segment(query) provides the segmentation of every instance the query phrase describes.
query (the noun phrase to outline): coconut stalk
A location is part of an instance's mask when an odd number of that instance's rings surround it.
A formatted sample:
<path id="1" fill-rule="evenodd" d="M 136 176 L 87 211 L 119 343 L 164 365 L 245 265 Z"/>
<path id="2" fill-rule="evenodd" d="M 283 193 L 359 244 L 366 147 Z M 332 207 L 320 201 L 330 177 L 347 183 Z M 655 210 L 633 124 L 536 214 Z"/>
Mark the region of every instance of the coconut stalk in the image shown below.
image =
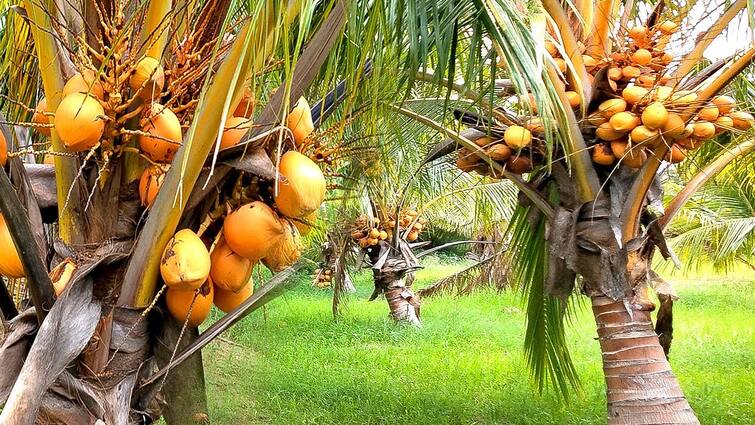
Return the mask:
<path id="1" fill-rule="evenodd" d="M 241 97 L 244 81 L 261 69 L 266 53 L 265 46 L 272 46 L 277 38 L 276 4 L 268 1 L 264 8 L 240 30 L 224 61 L 215 76 L 211 85 L 203 92 L 198 105 L 195 117 L 182 145 L 177 152 L 174 160 L 138 240 L 125 274 L 118 305 L 142 308 L 148 306 L 155 292 L 161 254 L 165 246 L 174 233 L 193 188 L 208 155 L 216 144 L 219 131 L 223 128 L 232 100 Z M 298 14 L 300 5 L 296 3 L 287 11 L 289 18 Z"/>
<path id="2" fill-rule="evenodd" d="M 66 53 L 60 50 L 51 27 L 50 18 L 47 11 L 57 11 L 54 0 L 48 0 L 42 3 L 29 0 L 24 0 L 24 6 L 31 23 L 31 29 L 48 107 L 51 110 L 56 110 L 62 98 L 62 92 L 65 76 L 59 58 Z M 58 207 L 59 225 L 58 229 L 60 238 L 67 244 L 74 244 L 83 242 L 85 224 L 82 212 L 83 203 L 78 202 L 81 194 L 75 185 L 78 172 L 77 158 L 55 154 L 54 158 Z M 54 151 L 59 152 L 66 152 L 67 150 L 60 140 L 55 131 L 52 131 L 51 144 Z"/>
<path id="3" fill-rule="evenodd" d="M 21 259 L 37 317 L 40 325 L 55 301 L 53 286 L 47 273 L 47 269 L 40 255 L 40 250 L 30 228 L 26 213 L 4 169 L 0 166 L 0 210 L 7 224 L 12 238 Z"/>
<path id="4" fill-rule="evenodd" d="M 601 0 L 596 2 L 594 13 L 591 33 L 592 37 L 588 46 L 587 52 L 592 56 L 597 58 L 601 58 L 606 56 L 610 50 L 611 42 L 609 35 L 609 25 L 614 15 L 613 11 L 615 7 L 615 0 Z"/>
<path id="5" fill-rule="evenodd" d="M 160 59 L 168 42 L 170 34 L 169 30 L 171 21 L 170 17 L 172 6 L 172 0 L 150 0 L 148 6 L 144 23 L 140 37 L 140 56 L 145 55 L 156 59 Z"/>
<path id="6" fill-rule="evenodd" d="M 730 163 L 736 159 L 744 156 L 751 152 L 755 151 L 755 138 L 747 141 L 743 142 L 732 148 L 724 149 L 718 157 L 697 173 L 671 201 L 665 209 L 664 216 L 660 218 L 659 223 L 662 229 L 666 227 L 681 209 L 688 200 L 710 179 L 721 173 Z"/>

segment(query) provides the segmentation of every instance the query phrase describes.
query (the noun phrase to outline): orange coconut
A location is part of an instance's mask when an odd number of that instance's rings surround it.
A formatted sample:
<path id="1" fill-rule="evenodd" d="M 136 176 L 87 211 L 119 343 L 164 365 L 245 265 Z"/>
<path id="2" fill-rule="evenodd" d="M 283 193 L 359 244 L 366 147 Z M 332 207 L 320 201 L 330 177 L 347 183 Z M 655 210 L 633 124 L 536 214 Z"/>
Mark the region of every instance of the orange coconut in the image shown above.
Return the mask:
<path id="1" fill-rule="evenodd" d="M 615 159 L 610 146 L 608 143 L 600 143 L 593 146 L 592 157 L 593 161 L 597 164 L 607 166 L 613 164 Z"/>
<path id="2" fill-rule="evenodd" d="M 668 139 L 677 139 L 683 137 L 685 132 L 686 125 L 683 119 L 678 114 L 674 113 L 669 113 L 666 123 L 661 127 L 661 131 L 664 137 Z"/>
<path id="3" fill-rule="evenodd" d="M 216 307 L 222 311 L 227 313 L 235 309 L 250 297 L 253 295 L 254 290 L 252 282 L 248 282 L 250 283 L 244 286 L 236 292 L 221 289 L 218 285 L 215 289 L 213 301 Z"/>
<path id="4" fill-rule="evenodd" d="M 259 201 L 255 201 L 242 206 L 228 215 L 224 220 L 223 231 L 225 241 L 231 249 L 242 257 L 257 260 L 267 256 L 273 245 L 285 235 L 283 225 L 274 211 L 264 203 Z"/>
<path id="5" fill-rule="evenodd" d="M 616 140 L 624 136 L 627 133 L 614 130 L 609 121 L 600 125 L 596 130 L 595 134 L 599 139 L 607 141 L 611 141 Z"/>
<path id="6" fill-rule="evenodd" d="M 727 114 L 733 110 L 736 105 L 736 101 L 733 97 L 725 95 L 720 95 L 712 99 L 712 103 L 719 109 L 720 114 Z"/>
<path id="7" fill-rule="evenodd" d="M 687 153 L 685 149 L 675 144 L 671 148 L 664 159 L 671 163 L 678 163 L 682 161 L 686 158 Z"/>
<path id="8" fill-rule="evenodd" d="M 572 108 L 576 108 L 579 107 L 581 101 L 580 96 L 577 92 L 573 91 L 566 91 L 565 93 L 569 103 Z"/>
<path id="9" fill-rule="evenodd" d="M 640 125 L 640 118 L 634 114 L 626 111 L 622 111 L 613 115 L 609 121 L 610 126 L 617 132 L 625 133 L 630 131 L 637 126 Z"/>
<path id="10" fill-rule="evenodd" d="M 626 80 L 631 80 L 631 79 L 639 77 L 641 75 L 641 71 L 639 68 L 632 66 L 626 66 L 622 68 L 622 78 Z"/>
<path id="11" fill-rule="evenodd" d="M 608 69 L 607 74 L 608 79 L 613 81 L 617 81 L 621 79 L 623 75 L 622 74 L 622 69 L 620 68 L 613 67 Z"/>
<path id="12" fill-rule="evenodd" d="M 731 112 L 728 116 L 732 119 L 734 128 L 741 130 L 746 130 L 755 126 L 755 117 L 749 113 L 742 111 Z"/>
<path id="13" fill-rule="evenodd" d="M 693 136 L 699 139 L 708 139 L 714 136 L 716 131 L 715 126 L 713 123 L 705 121 L 699 121 L 694 123 Z"/>
<path id="14" fill-rule="evenodd" d="M 723 115 L 723 116 L 718 117 L 714 124 L 716 128 L 716 133 L 721 133 L 725 131 L 730 130 L 734 127 L 734 122 L 732 118 L 728 116 Z"/>
<path id="15" fill-rule="evenodd" d="M 20 257 L 15 245 L 4 217 L 0 213 L 0 275 L 10 278 L 20 278 L 25 276 L 23 265 Z"/>
<path id="16" fill-rule="evenodd" d="M 628 34 L 632 39 L 636 40 L 640 40 L 640 41 L 647 37 L 648 33 L 648 29 L 646 27 L 642 26 L 636 26 L 629 29 Z"/>
<path id="17" fill-rule="evenodd" d="M 507 161 L 506 166 L 507 170 L 515 174 L 521 174 L 526 173 L 532 170 L 532 162 L 528 156 L 522 155 L 512 155 Z"/>
<path id="18" fill-rule="evenodd" d="M 627 103 L 632 104 L 640 104 L 645 101 L 649 99 L 648 92 L 649 94 L 649 89 L 639 86 L 635 85 L 633 86 L 629 86 L 622 90 L 622 97 Z"/>
<path id="19" fill-rule="evenodd" d="M 138 140 L 140 149 L 151 159 L 156 162 L 171 162 L 182 141 L 181 124 L 173 112 L 168 108 L 154 102 L 151 108 L 149 118 L 142 131 L 150 135 L 139 135 Z"/>
<path id="20" fill-rule="evenodd" d="M 527 146 L 531 143 L 532 137 L 531 132 L 525 128 L 517 125 L 512 125 L 505 130 L 504 135 L 504 142 L 510 147 L 514 149 L 520 149 Z"/>
<path id="21" fill-rule="evenodd" d="M 178 322 L 182 323 L 188 320 L 188 326 L 197 327 L 208 317 L 213 303 L 214 291 L 212 283 L 208 280 L 197 290 L 180 290 L 173 288 L 169 288 L 166 292 L 166 304 L 169 312 Z"/>
<path id="22" fill-rule="evenodd" d="M 210 275 L 215 286 L 228 291 L 238 291 L 249 283 L 255 264 L 253 260 L 240 256 L 231 250 L 229 246 L 222 240 L 215 247 L 210 255 L 211 261 Z"/>
<path id="23" fill-rule="evenodd" d="M 609 99 L 601 103 L 598 107 L 599 112 L 605 117 L 609 118 L 613 115 L 619 112 L 625 111 L 627 107 L 627 103 L 624 99 L 620 99 Z"/>
<path id="24" fill-rule="evenodd" d="M 281 157 L 279 169 L 281 177 L 278 181 L 277 188 L 277 194 L 273 197 L 280 212 L 287 216 L 296 218 L 305 216 L 318 209 L 324 200 L 326 189 L 325 177 L 319 167 L 308 157 L 296 151 L 288 151 Z"/>
<path id="25" fill-rule="evenodd" d="M 175 234 L 164 249 L 160 264 L 160 271 L 163 279 L 168 287 L 179 290 L 193 290 L 198 288 L 206 281 L 210 271 L 211 263 L 210 256 L 204 243 L 198 235 L 189 229 L 182 229 Z"/>
<path id="26" fill-rule="evenodd" d="M 160 187 L 164 180 L 168 166 L 153 165 L 146 168 L 140 177 L 139 186 L 139 192 L 141 205 L 145 207 L 150 207 L 156 197 Z"/>
<path id="27" fill-rule="evenodd" d="M 636 169 L 641 167 L 647 159 L 647 155 L 644 150 L 636 147 L 631 149 L 626 150 L 625 154 L 621 157 L 621 164 L 626 165 L 627 167 Z"/>
<path id="28" fill-rule="evenodd" d="M 626 138 L 616 140 L 610 142 L 610 148 L 612 153 L 616 159 L 621 159 L 625 154 L 628 147 L 628 142 Z"/>
<path id="29" fill-rule="evenodd" d="M 302 245 L 300 237 L 294 225 L 284 218 L 284 236 L 276 243 L 272 247 L 267 256 L 262 259 L 262 263 L 269 269 L 274 272 L 280 272 L 293 264 L 300 258 L 301 254 Z M 371 239 L 379 239 L 380 232 L 373 236 L 371 234 Z"/>
<path id="30" fill-rule="evenodd" d="M 630 134 L 630 139 L 633 144 L 646 144 L 651 143 L 657 140 L 659 136 L 659 130 L 651 129 L 643 125 L 635 127 Z"/>
<path id="31" fill-rule="evenodd" d="M 304 97 L 300 97 L 292 110 L 287 117 L 287 127 L 292 131 L 296 146 L 300 146 L 304 141 L 314 130 L 314 126 L 312 121 L 311 110 L 307 101 Z"/>
<path id="32" fill-rule="evenodd" d="M 158 60 L 152 57 L 146 56 L 138 62 L 134 70 L 129 79 L 129 85 L 133 94 L 138 92 L 141 99 L 151 99 L 159 97 L 164 85 L 164 72 L 163 68 Z"/>
<path id="33" fill-rule="evenodd" d="M 95 75 L 95 71 L 87 69 L 81 73 L 77 73 L 68 80 L 65 84 L 62 93 L 64 97 L 74 93 L 82 93 L 91 95 L 100 100 L 104 100 L 104 89 L 101 82 L 99 80 Z"/>
<path id="34" fill-rule="evenodd" d="M 45 112 L 49 112 L 48 110 L 46 98 L 42 97 L 39 101 L 36 107 L 32 118 L 32 122 L 36 124 L 45 125 L 50 125 L 50 117 L 44 114 Z M 51 127 L 33 127 L 42 134 L 46 136 L 51 136 Z"/>
<path id="35" fill-rule="evenodd" d="M 698 114 L 698 119 L 713 122 L 717 119 L 719 115 L 719 111 L 718 107 L 714 106 L 706 106 L 701 108 Z"/>
<path id="36" fill-rule="evenodd" d="M 104 109 L 98 100 L 91 96 L 80 93 L 73 93 L 66 96 L 60 103 L 55 113 L 54 124 L 56 132 L 63 143 L 69 150 L 76 152 L 87 151 L 96 145 L 102 136 L 105 128 Z"/>
<path id="37" fill-rule="evenodd" d="M 496 161 L 505 161 L 510 157 L 512 153 L 512 149 L 505 144 L 500 143 L 491 146 L 486 149 L 486 152 L 490 158 Z"/>
<path id="38" fill-rule="evenodd" d="M 647 127 L 654 130 L 663 127 L 666 123 L 668 119 L 668 111 L 661 102 L 654 102 L 647 106 L 643 111 L 641 117 L 642 123 Z"/>
<path id="39" fill-rule="evenodd" d="M 631 61 L 641 66 L 644 66 L 648 64 L 652 61 L 652 56 L 651 52 L 646 49 L 641 48 L 634 52 L 631 57 Z"/>
<path id="40" fill-rule="evenodd" d="M 251 88 L 245 85 L 242 98 L 234 111 L 233 115 L 237 117 L 249 117 L 253 116 L 255 108 L 256 102 L 255 95 Z"/>
<path id="41" fill-rule="evenodd" d="M 221 139 L 220 150 L 225 149 L 237 145 L 252 126 L 252 120 L 242 117 L 235 116 L 230 118 L 226 121 Z"/>

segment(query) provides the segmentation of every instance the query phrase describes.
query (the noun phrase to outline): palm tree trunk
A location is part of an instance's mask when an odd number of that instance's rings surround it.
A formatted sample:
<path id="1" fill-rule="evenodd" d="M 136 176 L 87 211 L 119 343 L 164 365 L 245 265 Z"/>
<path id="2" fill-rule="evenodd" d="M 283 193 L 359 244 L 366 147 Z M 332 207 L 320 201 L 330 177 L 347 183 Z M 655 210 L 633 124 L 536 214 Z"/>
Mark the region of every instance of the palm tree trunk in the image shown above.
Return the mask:
<path id="1" fill-rule="evenodd" d="M 686 399 L 677 379 L 673 373 L 653 327 L 649 311 L 633 309 L 622 301 L 616 301 L 604 296 L 592 296 L 592 304 L 602 353 L 603 367 L 607 387 L 608 425 L 639 424 L 699 424 L 698 419 Z"/>
<path id="2" fill-rule="evenodd" d="M 374 277 L 376 287 L 381 288 L 389 307 L 390 313 L 394 320 L 398 322 L 404 322 L 409 323 L 415 326 L 421 326 L 420 315 L 420 303 L 419 296 L 414 293 L 411 289 L 411 285 L 413 281 L 413 273 L 403 273 L 387 272 L 383 270 L 375 270 Z"/>

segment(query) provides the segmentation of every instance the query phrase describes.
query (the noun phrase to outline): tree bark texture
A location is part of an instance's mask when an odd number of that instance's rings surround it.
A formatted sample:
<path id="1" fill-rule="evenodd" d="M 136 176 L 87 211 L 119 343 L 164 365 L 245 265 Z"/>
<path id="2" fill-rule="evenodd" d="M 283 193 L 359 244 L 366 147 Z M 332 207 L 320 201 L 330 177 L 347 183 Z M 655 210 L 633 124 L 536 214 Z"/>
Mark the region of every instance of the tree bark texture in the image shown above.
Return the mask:
<path id="1" fill-rule="evenodd" d="M 632 309 L 628 304 L 620 300 L 616 301 L 604 296 L 592 296 L 592 308 L 596 322 L 607 388 L 608 425 L 663 424 L 700 424 L 686 399 L 677 379 L 673 373 L 653 327 L 649 311 Z"/>

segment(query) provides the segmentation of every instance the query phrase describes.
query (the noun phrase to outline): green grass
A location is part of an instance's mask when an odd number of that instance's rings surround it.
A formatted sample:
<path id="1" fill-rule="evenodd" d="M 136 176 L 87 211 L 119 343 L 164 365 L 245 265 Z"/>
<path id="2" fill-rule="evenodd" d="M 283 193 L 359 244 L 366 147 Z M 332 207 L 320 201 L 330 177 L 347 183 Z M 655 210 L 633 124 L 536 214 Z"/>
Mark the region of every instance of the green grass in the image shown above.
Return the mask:
<path id="1" fill-rule="evenodd" d="M 604 424 L 605 397 L 600 358 L 593 320 L 584 302 L 568 332 L 573 357 L 585 388 L 584 395 L 563 406 L 550 391 L 540 396 L 530 380 L 522 355 L 524 312 L 517 294 L 485 292 L 462 298 L 438 297 L 423 301 L 423 329 L 395 326 L 388 317 L 385 300 L 366 301 L 372 289 L 367 273 L 357 278 L 358 293 L 352 296 L 342 320 L 332 321 L 330 291 L 318 291 L 304 284 L 273 302 L 264 314 L 258 311 L 204 351 L 211 418 L 218 424 L 392 424 L 396 423 L 459 424 Z M 755 352 L 752 323 L 755 318 L 755 280 L 744 278 L 676 281 L 682 300 L 675 305 L 675 338 L 670 359 L 690 401 L 704 424 L 754 424 Z M 419 287 L 459 269 L 460 265 L 434 262 L 418 274 Z"/>

